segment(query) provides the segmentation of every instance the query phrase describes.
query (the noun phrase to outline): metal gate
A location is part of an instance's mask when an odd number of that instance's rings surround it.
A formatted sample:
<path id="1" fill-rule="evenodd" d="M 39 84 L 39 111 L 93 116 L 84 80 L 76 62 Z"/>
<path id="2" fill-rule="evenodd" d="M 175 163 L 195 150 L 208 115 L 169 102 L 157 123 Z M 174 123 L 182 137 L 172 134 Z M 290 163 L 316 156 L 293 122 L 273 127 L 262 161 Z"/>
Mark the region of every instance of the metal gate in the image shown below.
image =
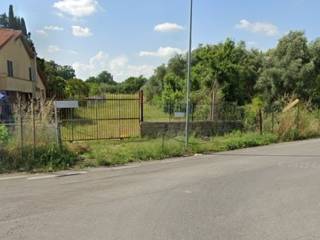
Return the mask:
<path id="1" fill-rule="evenodd" d="M 98 98 L 79 100 L 77 108 L 70 108 L 60 109 L 58 113 L 59 119 L 59 126 L 61 138 L 62 141 L 82 141 L 91 140 L 114 139 L 119 139 L 135 137 L 140 137 L 140 123 L 143 119 L 143 94 L 142 93 L 131 95 L 109 95 L 105 98 Z"/>

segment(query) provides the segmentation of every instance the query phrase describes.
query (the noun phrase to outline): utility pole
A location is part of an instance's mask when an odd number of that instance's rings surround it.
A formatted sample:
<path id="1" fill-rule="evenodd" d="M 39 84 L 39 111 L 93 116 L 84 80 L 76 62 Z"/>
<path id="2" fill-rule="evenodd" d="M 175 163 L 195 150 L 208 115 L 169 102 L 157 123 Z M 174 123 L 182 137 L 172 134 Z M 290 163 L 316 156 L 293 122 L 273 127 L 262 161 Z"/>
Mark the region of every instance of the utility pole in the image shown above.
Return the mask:
<path id="1" fill-rule="evenodd" d="M 189 142 L 189 126 L 190 102 L 190 89 L 191 73 L 191 69 L 192 41 L 192 33 L 193 13 L 193 0 L 190 0 L 190 14 L 189 33 L 189 42 L 188 61 L 188 65 L 187 82 L 186 105 L 186 115 L 185 134 L 185 146 L 187 149 Z"/>

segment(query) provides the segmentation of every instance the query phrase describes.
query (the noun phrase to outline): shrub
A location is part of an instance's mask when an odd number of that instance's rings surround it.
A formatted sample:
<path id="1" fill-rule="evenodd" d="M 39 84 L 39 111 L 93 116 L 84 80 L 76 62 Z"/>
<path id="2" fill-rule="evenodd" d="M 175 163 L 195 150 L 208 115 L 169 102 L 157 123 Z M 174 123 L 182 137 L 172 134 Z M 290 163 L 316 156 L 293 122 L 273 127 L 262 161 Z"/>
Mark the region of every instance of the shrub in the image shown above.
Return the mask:
<path id="1" fill-rule="evenodd" d="M 308 104 L 301 104 L 290 110 L 284 113 L 281 113 L 278 120 L 278 124 L 277 133 L 280 139 L 284 141 L 289 141 L 310 138 L 319 136 L 320 132 L 319 131 L 319 120 L 317 116 L 310 108 Z"/>
<path id="2" fill-rule="evenodd" d="M 0 125 L 0 145 L 1 145 L 8 142 L 9 138 L 9 134 L 8 130 L 4 125 Z"/>
<path id="3" fill-rule="evenodd" d="M 34 156 L 32 146 L 28 146 L 23 148 L 18 151 L 14 148 L 8 148 L 0 150 L 0 173 L 6 172 L 17 171 L 53 171 L 58 170 L 67 169 L 71 167 L 76 163 L 78 159 L 77 155 L 65 147 L 61 148 L 55 145 L 43 146 L 35 147 Z"/>

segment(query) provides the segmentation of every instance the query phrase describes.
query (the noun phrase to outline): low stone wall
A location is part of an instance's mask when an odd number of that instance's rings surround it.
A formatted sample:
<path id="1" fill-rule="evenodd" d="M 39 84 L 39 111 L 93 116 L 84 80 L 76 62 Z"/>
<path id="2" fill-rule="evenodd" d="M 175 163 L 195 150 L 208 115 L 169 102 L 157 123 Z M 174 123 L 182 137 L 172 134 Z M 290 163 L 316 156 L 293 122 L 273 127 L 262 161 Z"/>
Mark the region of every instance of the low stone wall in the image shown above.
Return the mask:
<path id="1" fill-rule="evenodd" d="M 201 136 L 208 136 L 206 137 L 217 135 L 222 135 L 226 133 L 229 133 L 235 130 L 240 130 L 243 128 L 243 124 L 239 121 L 198 121 L 190 123 L 190 132 L 196 135 Z M 185 122 L 141 122 L 141 137 L 158 137 L 164 135 L 176 136 L 184 133 L 185 129 Z"/>

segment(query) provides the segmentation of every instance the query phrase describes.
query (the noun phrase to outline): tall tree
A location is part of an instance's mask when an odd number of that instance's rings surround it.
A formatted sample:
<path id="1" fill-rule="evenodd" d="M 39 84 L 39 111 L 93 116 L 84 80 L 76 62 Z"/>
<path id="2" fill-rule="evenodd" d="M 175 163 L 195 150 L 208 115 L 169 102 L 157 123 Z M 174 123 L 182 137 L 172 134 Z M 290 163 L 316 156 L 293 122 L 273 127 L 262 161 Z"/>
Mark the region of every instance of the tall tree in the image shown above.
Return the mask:
<path id="1" fill-rule="evenodd" d="M 8 20 L 9 24 L 9 28 L 15 29 L 16 27 L 16 20 L 14 14 L 13 5 L 10 5 L 9 8 L 9 16 Z"/>
<path id="2" fill-rule="evenodd" d="M 21 18 L 21 30 L 24 35 L 24 36 L 28 36 L 28 34 L 26 24 L 24 18 Z"/>
<path id="3" fill-rule="evenodd" d="M 312 55 L 308 46 L 308 41 L 303 32 L 291 32 L 279 40 L 277 47 L 267 53 L 264 65 L 264 69 L 259 78 L 257 85 L 257 89 L 261 91 L 265 99 L 270 103 L 274 102 L 277 103 L 284 95 L 294 95 L 304 100 L 309 100 L 312 95 L 312 91 L 317 77 L 316 72 L 316 67 L 315 63 L 317 62 L 316 58 L 312 60 Z"/>
<path id="4" fill-rule="evenodd" d="M 0 29 L 1 27 L 4 28 L 8 28 L 9 24 L 8 21 L 8 17 L 6 13 L 2 14 L 0 14 Z"/>

